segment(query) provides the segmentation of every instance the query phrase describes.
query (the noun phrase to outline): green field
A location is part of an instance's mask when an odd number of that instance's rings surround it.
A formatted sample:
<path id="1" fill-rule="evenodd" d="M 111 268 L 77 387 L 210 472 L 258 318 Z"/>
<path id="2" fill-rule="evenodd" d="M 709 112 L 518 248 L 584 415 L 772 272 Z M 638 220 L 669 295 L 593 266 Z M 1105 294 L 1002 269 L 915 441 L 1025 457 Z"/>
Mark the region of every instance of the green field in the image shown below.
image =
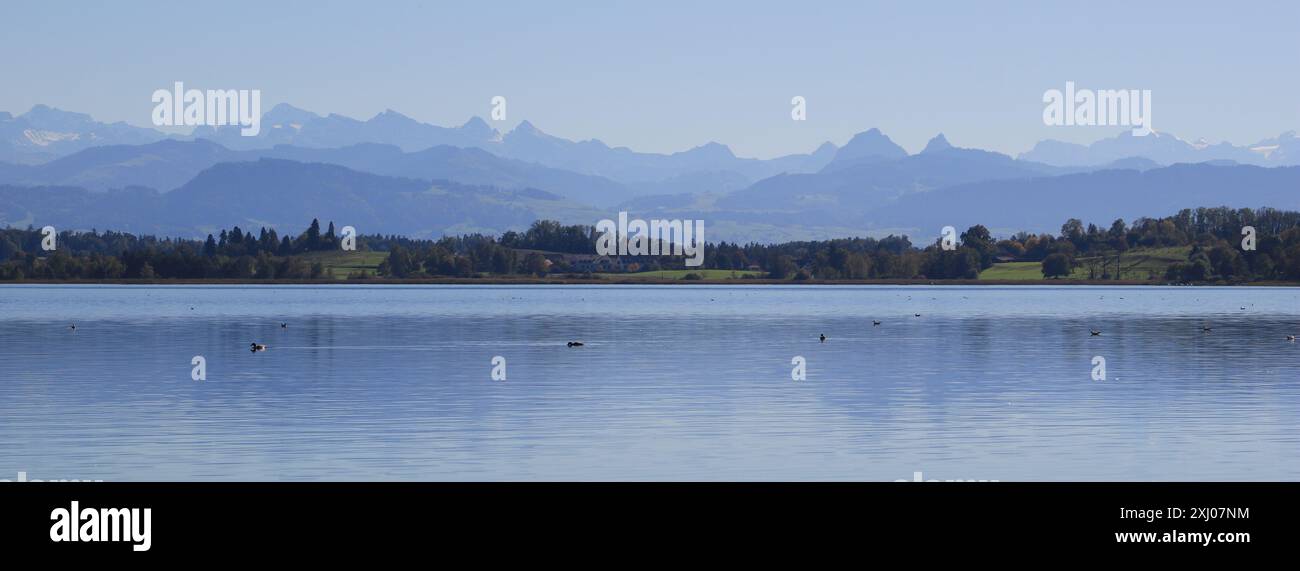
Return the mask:
<path id="1" fill-rule="evenodd" d="M 1007 263 L 998 263 L 980 273 L 977 279 L 984 280 L 1014 280 L 1018 281 L 1043 279 L 1040 262 L 1009 262 Z"/>
<path id="2" fill-rule="evenodd" d="M 356 251 L 351 252 L 337 251 L 305 253 L 304 257 L 308 263 L 321 262 L 325 269 L 325 277 L 344 281 L 350 273 L 365 271 L 372 277 L 376 276 L 379 264 L 387 258 L 387 252 Z M 762 278 L 764 272 L 752 271 L 739 271 L 708 269 L 699 270 L 670 270 L 642 272 L 627 274 L 609 273 L 595 274 L 604 279 L 634 278 L 645 278 L 669 280 L 679 280 L 689 273 L 699 274 L 706 280 L 721 280 L 739 278 L 749 275 Z"/>
<path id="3" fill-rule="evenodd" d="M 1172 263 L 1185 261 L 1190 247 L 1171 247 L 1133 250 L 1122 255 L 1120 279 L 1137 281 L 1162 280 L 1167 266 Z M 309 263 L 320 262 L 325 266 L 325 277 L 342 280 L 351 273 L 363 271 L 376 277 L 379 264 L 387 257 L 387 252 L 351 251 L 308 252 L 304 256 Z M 739 279 L 747 276 L 762 278 L 765 273 L 758 271 L 740 271 L 709 269 L 693 270 L 667 270 L 630 273 L 599 273 L 595 276 L 605 279 L 641 279 L 680 280 L 690 273 L 698 274 L 707 280 Z M 1024 281 L 1043 281 L 1040 262 L 1009 262 L 996 264 L 980 273 L 979 280 Z M 1067 279 L 1073 280 L 1100 279 L 1102 270 L 1100 257 L 1083 257 L 1076 260 L 1078 265 Z M 1112 255 L 1106 269 L 1114 273 L 1115 263 Z"/>
<path id="4" fill-rule="evenodd" d="M 683 279 L 685 275 L 693 273 L 700 275 L 703 279 L 714 280 L 737 279 L 747 276 L 762 277 L 764 272 L 756 271 L 705 269 L 697 270 L 663 270 L 621 274 L 615 273 L 603 273 L 595 275 L 607 279 L 632 278 L 675 279 Z"/>
<path id="5" fill-rule="evenodd" d="M 321 252 L 311 252 L 304 254 L 304 258 L 310 263 L 321 262 L 325 269 L 325 277 L 342 280 L 346 278 L 352 272 L 366 271 L 373 277 L 377 272 L 378 265 L 387 258 L 387 252 L 358 251 L 325 251 Z"/>
<path id="6" fill-rule="evenodd" d="M 1120 261 L 1120 279 L 1129 280 L 1162 280 L 1169 265 L 1173 263 L 1186 261 L 1191 248 L 1187 246 L 1133 250 L 1124 254 Z M 1100 266 L 1096 264 L 1100 258 L 1086 257 L 1077 259 L 1078 265 L 1069 278 L 1074 279 L 1088 279 L 1090 275 L 1090 265 L 1096 265 L 1094 274 L 1099 280 L 1101 272 Z M 1115 266 L 1112 256 L 1111 263 L 1108 268 L 1111 272 L 1114 280 Z"/>
<path id="7" fill-rule="evenodd" d="M 1165 248 L 1137 249 L 1124 253 L 1119 262 L 1119 279 L 1139 281 L 1154 280 L 1161 281 L 1168 266 L 1173 263 L 1185 261 L 1191 247 L 1169 247 Z M 1010 262 L 995 264 L 990 268 L 980 273 L 979 280 L 1012 280 L 1016 281 L 1043 280 L 1040 262 Z M 1078 264 L 1067 279 L 1075 280 L 1100 279 L 1103 272 L 1102 257 L 1083 257 L 1076 260 Z M 1114 256 L 1108 256 L 1108 263 L 1104 269 L 1111 273 L 1110 279 L 1115 279 L 1116 265 Z"/>

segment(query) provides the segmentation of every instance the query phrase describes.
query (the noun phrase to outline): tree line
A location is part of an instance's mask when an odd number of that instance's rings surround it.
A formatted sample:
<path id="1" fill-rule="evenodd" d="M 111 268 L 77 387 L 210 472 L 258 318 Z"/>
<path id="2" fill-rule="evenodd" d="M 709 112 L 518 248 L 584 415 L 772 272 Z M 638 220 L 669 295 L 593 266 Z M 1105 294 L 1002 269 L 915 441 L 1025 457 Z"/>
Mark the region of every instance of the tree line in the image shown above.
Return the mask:
<path id="1" fill-rule="evenodd" d="M 61 232 L 55 236 L 53 251 L 42 249 L 43 233 L 32 228 L 0 230 L 0 279 L 14 281 L 28 279 L 56 280 L 143 279 L 317 279 L 325 273 L 322 263 L 309 261 L 305 253 L 338 249 L 340 240 L 332 222 L 323 233 L 318 220 L 313 220 L 308 229 L 297 236 L 279 236 L 274 229 L 261 228 L 257 234 L 244 231 L 237 226 L 199 240 L 168 238 L 111 231 Z"/>
<path id="2" fill-rule="evenodd" d="M 997 240 L 984 225 L 970 226 L 947 246 L 941 236 L 927 245 L 915 246 L 907 236 L 861 237 L 773 244 L 720 242 L 706 244 L 703 267 L 688 268 L 681 256 L 623 256 L 615 266 L 595 271 L 630 272 L 667 269 L 713 269 L 743 272 L 745 276 L 781 280 L 972 279 L 999 261 L 1041 262 L 1044 278 L 1078 275 L 1097 280 L 1125 278 L 1125 256 L 1138 249 L 1185 248 L 1187 256 L 1142 279 L 1184 282 L 1275 280 L 1300 281 L 1300 211 L 1217 208 L 1185 209 L 1169 217 L 1116 220 L 1104 226 L 1068 219 L 1057 234 L 1023 232 Z M 274 229 L 261 228 L 256 233 L 235 227 L 199 240 L 139 236 L 115 231 L 61 232 L 54 252 L 41 250 L 42 233 L 34 229 L 0 229 L 0 280 L 151 279 L 321 279 L 327 272 L 319 252 L 338 251 L 342 240 L 331 221 L 326 230 L 315 220 L 300 234 L 280 236 Z M 594 227 L 540 220 L 523 231 L 508 231 L 499 236 L 471 234 L 425 240 L 391 235 L 358 235 L 356 249 L 387 253 L 375 272 L 378 276 L 405 279 L 447 277 L 587 275 L 592 272 L 597 233 Z M 1254 227 L 1254 249 L 1244 247 L 1242 230 Z M 350 278 L 371 277 L 367 272 L 355 272 Z"/>

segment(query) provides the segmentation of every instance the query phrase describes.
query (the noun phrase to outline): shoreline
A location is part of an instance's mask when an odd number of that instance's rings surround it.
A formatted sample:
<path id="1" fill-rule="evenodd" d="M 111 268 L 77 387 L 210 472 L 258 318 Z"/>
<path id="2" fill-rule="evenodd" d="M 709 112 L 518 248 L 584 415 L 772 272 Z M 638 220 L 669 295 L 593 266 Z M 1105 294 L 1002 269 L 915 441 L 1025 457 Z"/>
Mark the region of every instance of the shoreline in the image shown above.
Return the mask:
<path id="1" fill-rule="evenodd" d="M 808 280 L 804 281 L 757 279 L 712 279 L 690 280 L 662 278 L 593 279 L 577 278 L 432 278 L 412 279 L 369 278 L 360 280 L 320 279 L 313 280 L 249 279 L 164 279 L 44 280 L 0 281 L 0 285 L 273 285 L 551 285 L 664 285 L 759 286 L 803 285 L 816 286 L 861 285 L 922 286 L 1096 286 L 1167 287 L 1300 287 L 1300 282 L 1270 281 L 1231 283 L 1176 284 L 1164 282 L 1125 280 L 980 280 L 976 279 L 944 280 L 909 279 L 849 280 Z"/>

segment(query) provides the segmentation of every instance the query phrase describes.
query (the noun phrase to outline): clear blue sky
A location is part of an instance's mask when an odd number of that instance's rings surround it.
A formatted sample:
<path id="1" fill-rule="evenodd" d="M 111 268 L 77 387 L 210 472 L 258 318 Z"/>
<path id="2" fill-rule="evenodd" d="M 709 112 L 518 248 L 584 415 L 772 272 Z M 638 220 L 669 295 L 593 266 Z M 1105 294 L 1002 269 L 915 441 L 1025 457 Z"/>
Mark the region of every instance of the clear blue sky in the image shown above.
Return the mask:
<path id="1" fill-rule="evenodd" d="M 1072 79 L 1081 87 L 1153 90 L 1154 128 L 1186 138 L 1247 144 L 1300 126 L 1300 2 L 1153 2 L 860 2 L 560 1 L 420 2 L 60 2 L 7 0 L 0 8 L 0 111 L 22 113 L 38 102 L 92 114 L 96 119 L 148 125 L 152 91 L 182 80 L 190 87 L 262 89 L 264 110 L 283 101 L 314 111 L 368 118 L 388 107 L 434 125 L 460 124 L 473 115 L 488 116 L 491 96 L 504 94 L 509 100 L 507 128 L 526 118 L 545 131 L 572 139 L 594 138 L 644 151 L 672 152 L 716 140 L 729 145 L 740 155 L 764 157 L 810 150 L 822 141 L 845 142 L 853 133 L 877 126 L 914 153 L 940 130 L 955 144 L 1018 153 L 1044 137 L 1083 142 L 1118 133 L 1118 128 L 1044 127 L 1041 94 Z M 808 98 L 808 121 L 791 121 L 789 100 L 796 94 Z"/>

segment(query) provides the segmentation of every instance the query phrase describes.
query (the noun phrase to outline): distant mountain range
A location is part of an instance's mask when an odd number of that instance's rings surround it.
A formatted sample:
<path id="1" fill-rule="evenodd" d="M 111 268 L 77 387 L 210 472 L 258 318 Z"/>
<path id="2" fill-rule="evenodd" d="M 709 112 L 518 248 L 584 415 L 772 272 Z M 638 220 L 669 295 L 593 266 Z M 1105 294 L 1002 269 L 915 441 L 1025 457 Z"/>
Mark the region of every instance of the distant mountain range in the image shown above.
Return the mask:
<path id="1" fill-rule="evenodd" d="M 106 124 L 95 121 L 88 115 L 63 111 L 43 105 L 37 105 L 27 112 L 16 117 L 6 112 L 0 112 L 0 162 L 23 164 L 36 164 L 46 162 L 92 147 L 106 145 L 131 145 L 155 142 L 168 136 L 153 129 L 136 127 L 123 123 Z"/>
<path id="2" fill-rule="evenodd" d="M 860 150 L 844 158 L 842 152 L 821 172 L 802 174 L 785 174 L 765 179 L 745 189 L 728 194 L 717 203 L 718 208 L 737 210 L 760 204 L 763 208 L 804 212 L 818 216 L 851 216 L 909 194 L 973 181 L 1018 179 L 1060 173 L 1063 169 L 1026 161 L 1019 161 L 997 153 L 952 147 L 942 134 L 934 138 L 920 154 L 909 155 L 890 141 L 888 137 L 873 129 L 865 135 L 857 135 L 842 151 L 854 151 L 856 143 L 865 138 L 875 139 L 867 150 Z"/>
<path id="3" fill-rule="evenodd" d="M 483 149 L 499 156 L 639 185 L 705 173 L 730 172 L 752 181 L 786 171 L 808 172 L 819 169 L 834 156 L 835 147 L 829 143 L 811 154 L 796 154 L 769 160 L 737 158 L 726 145 L 711 143 L 682 152 L 670 154 L 639 153 L 623 147 L 613 148 L 598 140 L 572 141 L 546 134 L 526 120 L 504 135 L 476 116 L 457 128 L 446 128 L 421 123 L 390 110 L 363 121 L 337 115 L 322 116 L 281 103 L 264 115 L 261 133 L 255 137 L 242 137 L 236 127 L 199 127 L 192 136 L 212 140 L 232 149 L 262 149 L 283 145 L 312 148 L 342 148 L 364 143 L 393 145 L 409 152 L 440 146 Z"/>
<path id="4" fill-rule="evenodd" d="M 480 149 L 439 146 L 408 154 L 396 146 L 368 143 L 333 149 L 280 146 L 269 149 L 234 151 L 207 140 L 186 141 L 164 140 L 144 145 L 117 145 L 91 148 L 42 165 L 0 165 L 0 183 L 29 185 L 79 186 L 98 191 L 135 186 L 147 187 L 166 192 L 185 184 L 201 172 L 221 163 L 252 161 L 264 158 L 275 158 L 306 162 L 335 164 L 370 173 L 411 178 L 452 180 L 471 185 L 566 190 L 576 199 L 594 204 L 610 202 L 605 198 L 622 199 L 628 191 L 624 185 L 602 178 L 499 157 Z"/>
<path id="5" fill-rule="evenodd" d="M 1182 207 L 1218 205 L 1300 208 L 1300 138 L 1292 131 L 1247 147 L 1190 143 L 1161 132 L 1138 138 L 1127 132 L 1086 146 L 1045 140 L 1018 157 L 954 146 L 940 133 L 919 153 L 911 155 L 876 128 L 858 134 L 842 147 L 827 142 L 811 152 L 763 160 L 736 157 L 727 146 L 713 142 L 674 154 L 641 153 L 593 140 L 572 141 L 546 134 L 526 121 L 504 135 L 476 117 L 459 127 L 429 126 L 390 110 L 363 121 L 337 115 L 323 116 L 282 104 L 265 113 L 259 136 L 242 138 L 234 127 L 199 128 L 189 137 L 170 136 L 151 129 L 96 122 L 88 116 L 39 106 L 17 118 L 0 112 L 0 224 L 113 229 L 191 236 L 225 225 L 300 227 L 302 220 L 317 217 L 375 232 L 428 236 L 469 231 L 497 232 L 520 228 L 539 217 L 589 225 L 622 209 L 644 218 L 703 218 L 709 226 L 708 240 L 769 241 L 902 232 L 935 233 L 935 226 L 983 223 L 998 231 L 1055 231 L 1065 218 L 1097 216 L 1099 221 L 1168 214 Z"/>
<path id="6" fill-rule="evenodd" d="M 0 226 L 52 225 L 72 229 L 107 229 L 174 236 L 200 236 L 236 225 L 246 228 L 300 228 L 305 220 L 317 218 L 355 227 L 361 232 L 427 237 L 474 232 L 497 233 L 509 228 L 524 228 L 538 218 L 589 220 L 604 214 L 540 190 L 511 190 L 441 181 L 435 182 L 365 173 L 335 165 L 267 159 L 249 162 L 221 163 L 206 170 L 181 187 L 164 194 L 141 186 L 96 193 L 79 187 L 0 185 Z"/>
<path id="7" fill-rule="evenodd" d="M 1180 163 L 1229 162 L 1262 166 L 1300 166 L 1300 137 L 1293 130 L 1242 148 L 1226 142 L 1212 145 L 1204 141 L 1188 142 L 1169 134 L 1154 132 L 1145 136 L 1135 136 L 1129 131 L 1124 131 L 1116 137 L 1100 140 L 1088 145 L 1082 145 L 1052 140 L 1040 141 L 1033 149 L 1019 155 L 1020 159 L 1060 166 L 1095 166 L 1133 157 L 1140 157 L 1165 165 Z"/>
<path id="8" fill-rule="evenodd" d="M 917 237 L 935 236 L 947 224 L 962 229 L 979 223 L 1002 235 L 1023 231 L 1055 233 L 1068 217 L 1106 224 L 1118 218 L 1170 215 L 1183 208 L 1202 206 L 1270 207 L 1300 210 L 1300 166 L 1262 168 L 1217 158 L 1195 164 L 1177 163 L 1166 167 L 1146 157 L 1125 157 L 1094 166 L 1057 166 L 980 150 L 955 147 L 941 134 L 932 139 L 921 153 L 908 155 L 881 132 L 873 130 L 855 136 L 825 168 L 815 173 L 775 175 L 740 190 L 710 195 L 690 194 L 640 198 L 621 205 L 642 218 L 701 218 L 728 232 L 755 239 L 748 229 L 759 229 L 791 239 L 869 234 L 907 233 Z M 1165 135 L 1160 144 L 1166 145 L 1173 139 Z"/>
<path id="9" fill-rule="evenodd" d="M 786 172 L 817 172 L 839 154 L 840 162 L 852 162 L 860 151 L 867 156 L 900 156 L 907 153 L 890 142 L 880 142 L 878 130 L 861 133 L 846 145 L 852 152 L 842 152 L 829 142 L 812 152 L 765 160 L 736 157 L 727 146 L 715 142 L 673 154 L 640 153 L 623 147 L 611 147 L 598 140 L 572 141 L 546 134 L 526 120 L 504 135 L 477 116 L 458 127 L 442 127 L 420 122 L 390 109 L 364 121 L 336 114 L 321 115 L 281 103 L 263 115 L 259 136 L 243 138 L 236 127 L 196 127 L 189 136 L 168 135 L 151 128 L 96 122 L 90 116 L 39 105 L 18 116 L 0 111 L 0 162 L 15 164 L 40 164 L 95 146 L 142 144 L 167 139 L 189 140 L 208 139 L 232 150 L 268 149 L 280 145 L 313 148 L 339 148 L 368 143 L 391 145 L 410 153 L 437 146 L 485 149 L 497 155 L 629 183 L 659 181 L 689 173 L 731 171 L 755 180 Z M 1165 132 L 1138 138 L 1125 129 L 1118 136 L 1083 145 L 1046 139 L 1016 158 L 1061 167 L 1093 167 L 1132 157 L 1144 157 L 1162 165 L 1226 160 L 1262 166 L 1300 166 L 1300 136 L 1293 130 L 1246 146 L 1185 141 Z"/>
<path id="10" fill-rule="evenodd" d="M 21 116 L 0 115 L 0 138 L 0 181 L 47 184 L 84 184 L 93 188 L 118 188 L 139 183 L 165 192 L 215 162 L 285 156 L 317 161 L 305 150 L 336 150 L 378 145 L 393 147 L 406 153 L 421 153 L 438 146 L 483 150 L 497 158 L 515 160 L 487 165 L 497 172 L 514 171 L 503 176 L 513 185 L 554 186 L 562 180 L 573 197 L 599 204 L 613 204 L 635 196 L 739 188 L 780 172 L 815 172 L 831 161 L 838 149 L 828 142 L 812 152 L 765 160 L 736 157 L 727 146 L 713 142 L 684 152 L 669 154 L 639 153 L 623 147 L 610 147 L 597 140 L 576 142 L 548 135 L 526 121 L 503 135 L 476 116 L 460 127 L 448 128 L 421 123 L 390 110 L 364 121 L 333 114 L 325 117 L 280 103 L 264 115 L 258 137 L 242 137 L 237 127 L 197 127 L 190 137 L 169 136 L 157 130 L 95 123 L 86 116 L 40 106 Z M 130 146 L 155 142 L 210 141 L 238 154 L 222 154 L 212 148 L 157 146 L 137 151 L 120 149 L 78 157 L 58 164 L 47 164 L 90 148 Z M 408 157 L 398 170 L 375 169 L 379 173 L 441 177 L 447 175 L 412 166 L 420 157 Z M 126 172 L 166 158 L 156 153 L 171 156 L 180 163 L 162 167 L 169 171 L 146 175 Z M 486 175 L 480 170 L 465 181 L 477 184 L 504 184 L 501 174 Z M 462 153 L 459 159 L 485 165 L 494 161 L 482 154 Z M 370 171 L 374 165 L 336 160 L 347 153 L 332 153 L 332 162 Z M 525 161 L 542 182 L 520 174 Z M 136 152 L 142 162 L 110 161 Z M 534 170 L 539 166 L 554 169 L 548 172 Z M 175 156 L 176 152 L 191 153 L 191 157 Z M 94 164 L 94 173 L 84 170 Z"/>
<path id="11" fill-rule="evenodd" d="M 1265 168 L 1249 165 L 1221 165 L 1202 163 L 1174 165 L 1142 171 L 1127 169 L 1103 170 L 1058 176 L 964 183 L 929 192 L 911 195 L 869 213 L 867 224 L 896 224 L 906 228 L 921 228 L 924 236 L 937 237 L 942 226 L 950 225 L 961 230 L 978 223 L 1003 236 L 1021 230 L 1057 233 L 1062 223 L 1072 217 L 1101 225 L 1120 218 L 1130 222 L 1137 218 L 1171 215 L 1181 209 L 1203 206 L 1268 207 L 1300 211 L 1300 167 Z"/>
<path id="12" fill-rule="evenodd" d="M 442 145 L 460 147 L 480 147 L 500 138 L 499 133 L 480 118 L 474 117 L 460 127 L 443 127 L 422 123 L 391 110 L 385 111 L 366 121 L 335 114 L 324 116 L 280 103 L 263 115 L 260 133 L 254 137 L 242 137 L 239 127 L 197 127 L 192 134 L 193 138 L 212 140 L 230 149 L 241 150 L 270 148 L 279 145 L 288 145 L 313 148 L 338 148 L 364 143 L 375 143 L 396 146 L 405 151 L 415 151 Z"/>

